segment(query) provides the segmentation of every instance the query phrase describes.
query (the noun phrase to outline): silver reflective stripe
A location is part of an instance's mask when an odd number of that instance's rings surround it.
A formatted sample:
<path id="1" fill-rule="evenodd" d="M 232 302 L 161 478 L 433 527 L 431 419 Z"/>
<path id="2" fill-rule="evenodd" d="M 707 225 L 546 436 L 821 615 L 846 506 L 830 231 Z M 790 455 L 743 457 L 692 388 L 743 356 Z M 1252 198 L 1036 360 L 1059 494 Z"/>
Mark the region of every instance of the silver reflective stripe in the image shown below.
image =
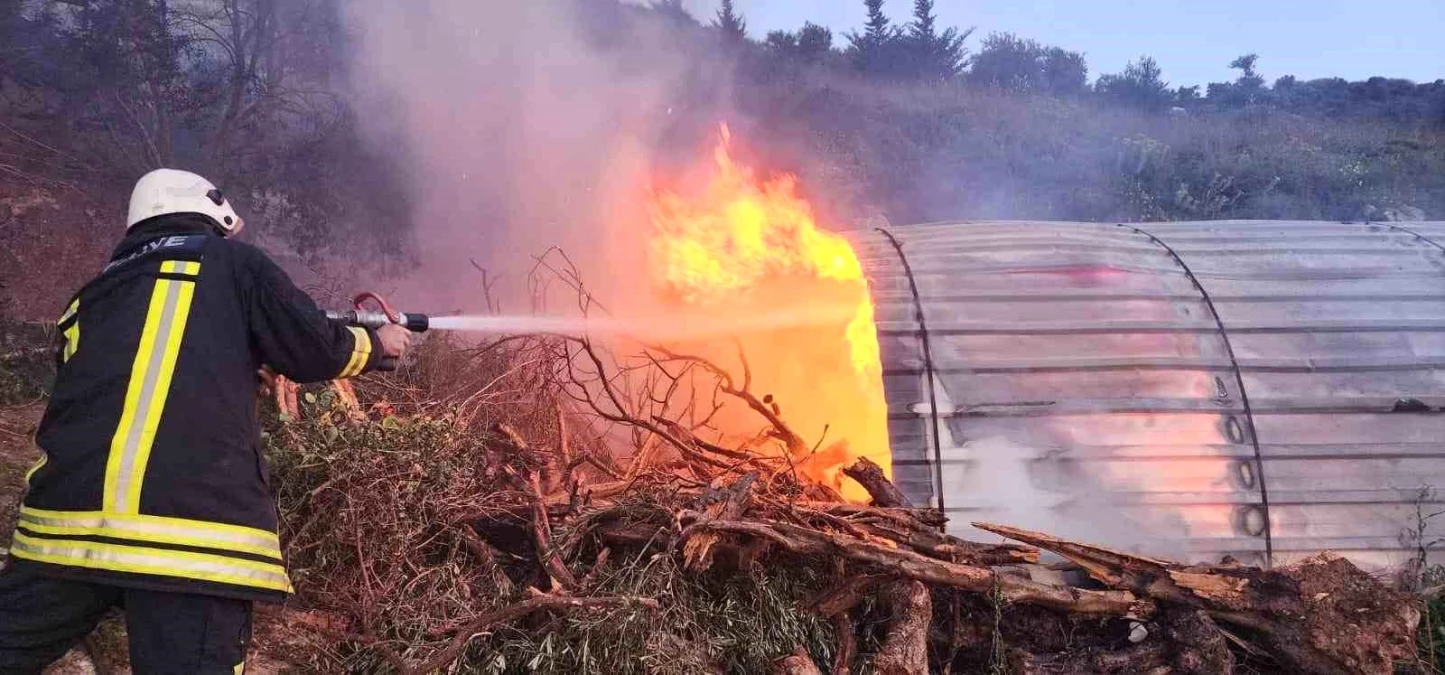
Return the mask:
<path id="1" fill-rule="evenodd" d="M 102 508 L 109 513 L 137 513 L 140 506 L 142 483 L 169 392 L 195 290 L 195 282 L 161 278 L 153 287 L 140 340 L 133 363 L 119 424 L 112 438 L 107 459 Z M 161 268 L 162 272 L 180 271 L 198 274 L 200 265 L 194 262 L 166 261 Z"/>
<path id="2" fill-rule="evenodd" d="M 290 584 L 283 567 L 237 560 L 211 555 L 109 544 L 82 542 L 43 541 L 16 532 L 11 552 L 17 557 L 56 564 L 133 573 L 177 577 L 289 591 Z"/>
<path id="3" fill-rule="evenodd" d="M 278 538 L 273 534 L 259 530 L 245 531 L 235 528 L 198 523 L 192 524 L 181 519 L 139 516 L 122 516 L 100 513 L 65 515 L 50 513 L 37 513 L 27 507 L 22 507 L 19 522 L 23 526 L 62 535 L 92 535 L 126 539 L 135 539 L 254 553 L 280 559 L 281 555 Z"/>
<path id="4" fill-rule="evenodd" d="M 147 430 L 156 387 L 159 380 L 171 332 L 175 324 L 177 301 L 181 291 L 181 282 L 163 280 L 158 282 L 166 285 L 164 305 L 145 373 L 132 423 L 125 438 L 115 490 L 117 505 L 124 505 L 129 501 L 135 462 L 142 438 Z"/>

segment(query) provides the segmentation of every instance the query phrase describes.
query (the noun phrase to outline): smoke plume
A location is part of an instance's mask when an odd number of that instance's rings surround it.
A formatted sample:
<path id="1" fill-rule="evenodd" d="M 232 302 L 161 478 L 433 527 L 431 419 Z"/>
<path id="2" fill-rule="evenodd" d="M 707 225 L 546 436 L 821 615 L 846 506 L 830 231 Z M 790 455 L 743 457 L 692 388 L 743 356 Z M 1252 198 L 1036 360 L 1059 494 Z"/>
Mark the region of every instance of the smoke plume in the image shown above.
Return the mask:
<path id="1" fill-rule="evenodd" d="M 357 34 L 351 78 L 362 104 L 359 119 L 373 141 L 401 156 L 414 204 L 412 228 L 420 267 L 411 284 L 398 291 L 399 301 L 448 310 L 482 310 L 480 275 L 471 262 L 503 275 L 501 288 L 513 310 L 525 310 L 525 276 L 534 256 L 555 245 L 579 261 L 587 280 L 605 299 L 609 284 L 637 283 L 622 272 L 639 269 L 641 213 L 637 190 L 646 185 L 651 155 L 683 109 L 684 84 L 696 71 L 661 20 L 612 2 L 474 2 L 467 0 L 430 0 L 404 3 L 360 0 L 351 4 L 350 20 Z"/>

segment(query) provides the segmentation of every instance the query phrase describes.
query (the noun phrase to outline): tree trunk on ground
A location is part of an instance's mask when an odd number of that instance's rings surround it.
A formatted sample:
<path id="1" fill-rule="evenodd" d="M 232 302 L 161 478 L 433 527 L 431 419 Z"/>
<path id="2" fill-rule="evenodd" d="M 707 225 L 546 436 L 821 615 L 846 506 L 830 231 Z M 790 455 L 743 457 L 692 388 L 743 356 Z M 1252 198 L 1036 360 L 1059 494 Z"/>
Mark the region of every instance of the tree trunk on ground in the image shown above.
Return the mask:
<path id="1" fill-rule="evenodd" d="M 880 593 L 881 600 L 891 608 L 893 617 L 882 646 L 873 660 L 874 669 L 881 675 L 928 675 L 928 638 L 932 615 L 932 603 L 929 588 L 919 581 L 898 581 L 891 584 Z"/>
<path id="2" fill-rule="evenodd" d="M 1081 566 L 1095 579 L 1113 589 L 1129 591 L 1176 607 L 1204 609 L 1212 620 L 1243 628 L 1292 673 L 1371 673 L 1386 675 L 1394 672 L 1394 662 L 1413 658 L 1420 614 L 1413 597 L 1387 587 L 1342 558 L 1323 554 L 1284 568 L 1265 570 L 1232 564 L 1189 566 L 1135 555 L 1016 528 L 976 522 L 975 526 L 1058 554 Z M 1217 652 L 1217 643 L 1209 639 L 1202 649 Z"/>
<path id="3" fill-rule="evenodd" d="M 853 659 L 857 652 L 857 641 L 850 612 L 844 612 L 834 616 L 834 623 L 838 641 L 838 648 L 834 658 L 832 675 L 850 675 Z"/>
<path id="4" fill-rule="evenodd" d="M 843 469 L 843 473 L 863 486 L 873 498 L 874 505 L 880 507 L 910 507 L 912 503 L 908 499 L 885 475 L 881 467 L 865 457 L 861 457 L 853 464 Z"/>

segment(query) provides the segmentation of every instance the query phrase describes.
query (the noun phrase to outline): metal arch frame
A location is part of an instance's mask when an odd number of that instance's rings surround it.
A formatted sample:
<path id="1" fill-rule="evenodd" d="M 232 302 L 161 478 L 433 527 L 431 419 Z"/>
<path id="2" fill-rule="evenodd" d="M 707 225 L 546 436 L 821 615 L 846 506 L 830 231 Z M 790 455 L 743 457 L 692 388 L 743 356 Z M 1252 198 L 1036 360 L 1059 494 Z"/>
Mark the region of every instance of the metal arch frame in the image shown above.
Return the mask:
<path id="1" fill-rule="evenodd" d="M 1255 470 L 1258 477 L 1264 521 L 1264 534 L 1266 553 L 1265 568 L 1272 567 L 1273 559 L 1272 533 L 1273 523 L 1270 508 L 1265 468 L 1263 464 L 1262 452 L 1252 409 L 1239 362 L 1237 358 L 1227 329 L 1211 297 L 1194 273 L 1173 248 L 1155 235 L 1138 227 L 1119 223 L 1117 227 L 1122 227 L 1144 236 L 1163 249 L 1176 262 L 1199 293 L 1215 322 L 1222 340 L 1236 380 L 1255 458 Z"/>
<path id="2" fill-rule="evenodd" d="M 904 252 L 902 243 L 890 232 L 884 228 L 878 227 L 874 229 L 887 238 L 896 251 L 909 283 L 919 329 L 918 334 L 922 349 L 927 382 L 934 455 L 934 472 L 937 510 L 941 514 L 946 514 L 942 475 L 941 434 L 936 392 L 935 371 L 931 353 L 930 339 L 920 293 L 910 264 Z"/>
<path id="3" fill-rule="evenodd" d="M 1411 229 L 1396 225 L 1389 222 L 1381 222 L 1380 224 L 1384 225 L 1394 231 L 1411 235 L 1424 242 L 1433 246 L 1445 252 L 1445 246 L 1428 237 L 1425 236 Z M 1367 224 L 1375 224 L 1368 221 Z"/>

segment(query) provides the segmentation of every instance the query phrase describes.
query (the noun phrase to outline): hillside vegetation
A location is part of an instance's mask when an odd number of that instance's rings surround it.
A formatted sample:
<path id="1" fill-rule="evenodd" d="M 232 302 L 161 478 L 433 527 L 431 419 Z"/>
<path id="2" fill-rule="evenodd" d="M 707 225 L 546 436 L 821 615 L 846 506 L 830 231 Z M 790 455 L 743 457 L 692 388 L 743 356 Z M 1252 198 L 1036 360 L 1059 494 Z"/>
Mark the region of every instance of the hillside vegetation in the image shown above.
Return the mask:
<path id="1" fill-rule="evenodd" d="M 688 71 L 660 148 L 694 153 L 719 120 L 732 120 L 775 168 L 799 172 L 818 205 L 846 225 L 882 217 L 894 224 L 957 218 L 1041 218 L 1071 220 L 1148 220 L 1226 218 L 1417 219 L 1445 214 L 1445 81 L 1419 84 L 1396 79 L 1299 81 L 1285 74 L 1269 85 L 1253 54 L 1234 59 L 1239 78 L 1205 87 L 1171 87 L 1166 66 L 1144 55 L 1123 72 L 1091 77 L 1085 55 L 1013 35 L 939 26 L 930 0 L 915 0 L 913 20 L 900 26 L 887 20 L 881 0 L 866 0 L 870 21 L 857 32 L 842 36 L 816 24 L 755 36 L 729 1 L 716 17 L 692 17 L 674 0 L 639 6 L 608 0 L 555 0 L 576 22 L 597 57 L 630 72 L 659 68 L 660 56 Z M 305 257 L 331 251 L 405 261 L 413 203 L 403 152 L 368 141 L 358 127 L 359 99 L 346 80 L 356 37 L 335 0 L 207 0 L 179 5 L 158 0 L 31 0 L 0 7 L 0 178 L 11 193 L 37 188 L 85 195 L 98 220 L 118 218 L 130 183 L 141 172 L 161 165 L 192 168 L 215 178 L 237 199 L 254 231 Z M 0 228 L 6 241 L 25 221 Z"/>

